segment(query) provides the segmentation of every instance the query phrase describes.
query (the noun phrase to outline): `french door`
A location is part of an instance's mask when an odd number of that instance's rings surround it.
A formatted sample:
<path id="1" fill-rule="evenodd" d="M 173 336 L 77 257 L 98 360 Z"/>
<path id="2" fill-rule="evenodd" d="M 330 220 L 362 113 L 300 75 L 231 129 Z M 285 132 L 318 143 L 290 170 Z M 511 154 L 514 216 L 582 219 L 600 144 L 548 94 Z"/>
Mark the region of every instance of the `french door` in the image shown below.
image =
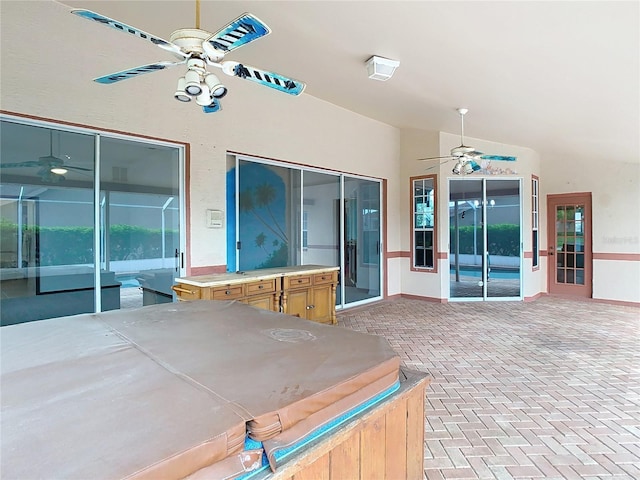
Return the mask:
<path id="1" fill-rule="evenodd" d="M 449 185 L 450 196 L 449 201 L 450 245 L 449 257 L 450 271 L 450 300 L 522 299 L 521 278 L 522 253 L 521 248 L 521 191 L 519 179 L 482 179 L 451 179 Z"/>
<path id="2" fill-rule="evenodd" d="M 549 195 L 547 199 L 548 233 L 548 282 L 550 294 L 572 295 L 590 298 L 592 294 L 592 259 L 591 236 L 591 194 L 587 193 L 571 194 Z"/>

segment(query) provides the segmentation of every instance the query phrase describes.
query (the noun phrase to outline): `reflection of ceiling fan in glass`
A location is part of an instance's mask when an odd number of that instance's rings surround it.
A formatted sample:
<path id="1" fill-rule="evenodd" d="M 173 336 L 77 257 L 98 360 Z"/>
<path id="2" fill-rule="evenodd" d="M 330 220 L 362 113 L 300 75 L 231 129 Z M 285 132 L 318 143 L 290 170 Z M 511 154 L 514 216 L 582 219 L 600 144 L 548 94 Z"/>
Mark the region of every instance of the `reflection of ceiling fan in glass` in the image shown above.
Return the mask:
<path id="1" fill-rule="evenodd" d="M 53 130 L 49 130 L 49 138 L 50 150 L 49 155 L 45 156 L 39 157 L 37 161 L 28 161 L 12 163 L 1 163 L 0 168 L 20 168 L 39 167 L 37 174 L 43 181 L 51 183 L 56 183 L 65 179 L 64 175 L 70 170 L 82 172 L 91 172 L 92 170 L 87 168 L 66 164 L 64 160 L 53 155 Z"/>
<path id="2" fill-rule="evenodd" d="M 512 156 L 492 155 L 488 155 L 478 151 L 474 148 L 464 144 L 464 116 L 469 110 L 465 108 L 457 108 L 461 121 L 461 134 L 460 136 L 461 142 L 460 146 L 452 148 L 449 155 L 445 156 L 422 158 L 418 161 L 440 160 L 444 159 L 444 161 L 430 167 L 426 170 L 430 170 L 450 161 L 457 161 L 451 172 L 457 175 L 464 174 L 470 174 L 479 170 L 486 169 L 490 162 L 494 160 L 499 161 L 516 161 L 516 157 Z"/>

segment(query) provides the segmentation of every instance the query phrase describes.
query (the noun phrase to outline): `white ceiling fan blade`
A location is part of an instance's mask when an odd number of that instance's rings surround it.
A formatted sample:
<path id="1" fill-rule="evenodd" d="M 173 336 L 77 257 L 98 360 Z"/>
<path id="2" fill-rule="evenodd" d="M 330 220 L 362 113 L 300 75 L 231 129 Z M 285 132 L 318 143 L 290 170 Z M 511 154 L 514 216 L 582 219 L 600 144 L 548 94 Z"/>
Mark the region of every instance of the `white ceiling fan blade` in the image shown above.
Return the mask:
<path id="1" fill-rule="evenodd" d="M 483 155 L 484 155 L 483 152 L 478 151 L 474 149 L 470 149 L 469 151 L 463 153 L 462 157 L 463 157 L 470 160 L 480 160 Z"/>
<path id="2" fill-rule="evenodd" d="M 271 33 L 270 28 L 255 16 L 249 13 L 245 13 L 231 22 L 205 41 L 215 49 L 221 52 L 226 53 Z"/>
<path id="3" fill-rule="evenodd" d="M 185 58 L 188 57 L 178 46 L 165 40 L 126 24 L 89 10 L 79 9 L 73 9 L 71 13 L 85 19 L 92 20 L 115 29 L 138 37 L 149 41 L 158 47 Z"/>
<path id="4" fill-rule="evenodd" d="M 103 84 L 110 84 L 144 74 L 154 72 L 185 63 L 185 61 L 179 62 L 162 61 L 151 64 L 136 67 L 118 72 L 113 73 L 100 77 L 94 79 L 95 82 Z"/>
<path id="5" fill-rule="evenodd" d="M 445 156 L 429 157 L 417 159 L 417 161 L 428 161 L 442 159 L 451 159 L 456 158 L 450 155 L 447 155 Z M 445 162 L 440 162 L 443 163 L 447 163 Z"/>
<path id="6" fill-rule="evenodd" d="M 226 61 L 221 64 L 223 72 L 228 75 L 246 79 L 291 95 L 300 95 L 303 91 L 306 85 L 302 82 L 288 78 L 276 73 L 267 71 L 254 67 L 231 61 Z"/>
<path id="7" fill-rule="evenodd" d="M 442 158 L 447 158 L 447 160 L 442 161 L 430 166 L 425 169 L 426 172 L 431 171 L 441 167 L 443 165 L 451 162 L 457 159 L 453 157 L 436 157 L 433 159 Z"/>

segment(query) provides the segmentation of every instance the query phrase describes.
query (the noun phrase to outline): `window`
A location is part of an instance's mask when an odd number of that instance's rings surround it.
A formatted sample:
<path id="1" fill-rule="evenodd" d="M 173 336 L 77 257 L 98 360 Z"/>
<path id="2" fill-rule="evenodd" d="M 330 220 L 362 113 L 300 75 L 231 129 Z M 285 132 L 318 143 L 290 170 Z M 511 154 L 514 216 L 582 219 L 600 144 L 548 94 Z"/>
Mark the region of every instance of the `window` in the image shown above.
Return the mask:
<path id="1" fill-rule="evenodd" d="M 423 177 L 414 177 L 411 179 L 412 195 L 412 269 L 427 269 L 435 271 L 435 237 L 435 229 L 436 221 L 435 217 L 436 207 L 435 203 L 436 199 L 435 190 L 435 176 L 427 176 Z"/>
<path id="2" fill-rule="evenodd" d="M 532 199 L 531 203 L 532 213 L 532 266 L 535 271 L 539 268 L 539 180 L 536 176 L 532 176 Z"/>

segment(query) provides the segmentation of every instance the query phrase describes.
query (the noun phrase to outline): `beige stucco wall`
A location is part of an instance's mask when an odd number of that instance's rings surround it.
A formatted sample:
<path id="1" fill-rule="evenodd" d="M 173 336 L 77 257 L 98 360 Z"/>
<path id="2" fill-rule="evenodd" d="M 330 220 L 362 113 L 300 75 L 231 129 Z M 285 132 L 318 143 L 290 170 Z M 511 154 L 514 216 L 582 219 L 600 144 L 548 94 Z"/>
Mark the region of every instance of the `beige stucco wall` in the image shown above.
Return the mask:
<path id="1" fill-rule="evenodd" d="M 191 249 L 187 252 L 192 267 L 226 265 L 226 234 L 224 229 L 207 229 L 204 222 L 206 209 L 225 210 L 226 154 L 228 150 L 357 174 L 388 179 L 388 210 L 398 212 L 399 154 L 400 135 L 397 129 L 304 94 L 294 97 L 235 78 L 224 78 L 230 92 L 223 100 L 223 112 L 206 115 L 194 104 L 183 104 L 173 99 L 176 80 L 182 72 L 179 67 L 106 86 L 90 81 L 96 76 L 161 59 L 167 55 L 154 46 L 71 15 L 66 8 L 53 2 L 6 2 L 2 1 L 1 62 L 1 108 L 8 111 L 189 143 L 191 147 L 190 180 Z M 394 213 L 389 220 L 388 248 L 399 250 L 399 221 Z"/>
<path id="2" fill-rule="evenodd" d="M 439 133 L 435 131 L 427 131 L 415 129 L 401 129 L 401 159 L 400 210 L 399 217 L 402 223 L 401 236 L 401 248 L 403 255 L 390 260 L 401 279 L 402 293 L 435 299 L 443 298 L 441 277 L 438 273 L 411 271 L 411 260 L 410 256 L 411 240 L 411 191 L 410 178 L 440 173 L 436 162 L 424 161 L 417 161 L 420 159 L 439 155 Z M 446 251 L 446 247 L 440 244 L 436 247 L 439 252 Z"/>
<path id="3" fill-rule="evenodd" d="M 637 258 L 640 254 L 640 214 L 638 209 L 640 204 L 640 166 L 639 159 L 631 159 L 625 162 L 614 159 L 604 159 L 596 164 L 586 164 L 580 159 L 567 157 L 559 158 L 547 157 L 543 163 L 541 183 L 541 192 L 544 198 L 549 194 L 592 192 L 592 235 L 594 259 L 593 264 L 593 298 L 640 303 L 640 262 Z M 627 255 L 626 259 L 615 259 L 616 255 Z M 598 259 L 599 254 L 605 257 Z"/>

